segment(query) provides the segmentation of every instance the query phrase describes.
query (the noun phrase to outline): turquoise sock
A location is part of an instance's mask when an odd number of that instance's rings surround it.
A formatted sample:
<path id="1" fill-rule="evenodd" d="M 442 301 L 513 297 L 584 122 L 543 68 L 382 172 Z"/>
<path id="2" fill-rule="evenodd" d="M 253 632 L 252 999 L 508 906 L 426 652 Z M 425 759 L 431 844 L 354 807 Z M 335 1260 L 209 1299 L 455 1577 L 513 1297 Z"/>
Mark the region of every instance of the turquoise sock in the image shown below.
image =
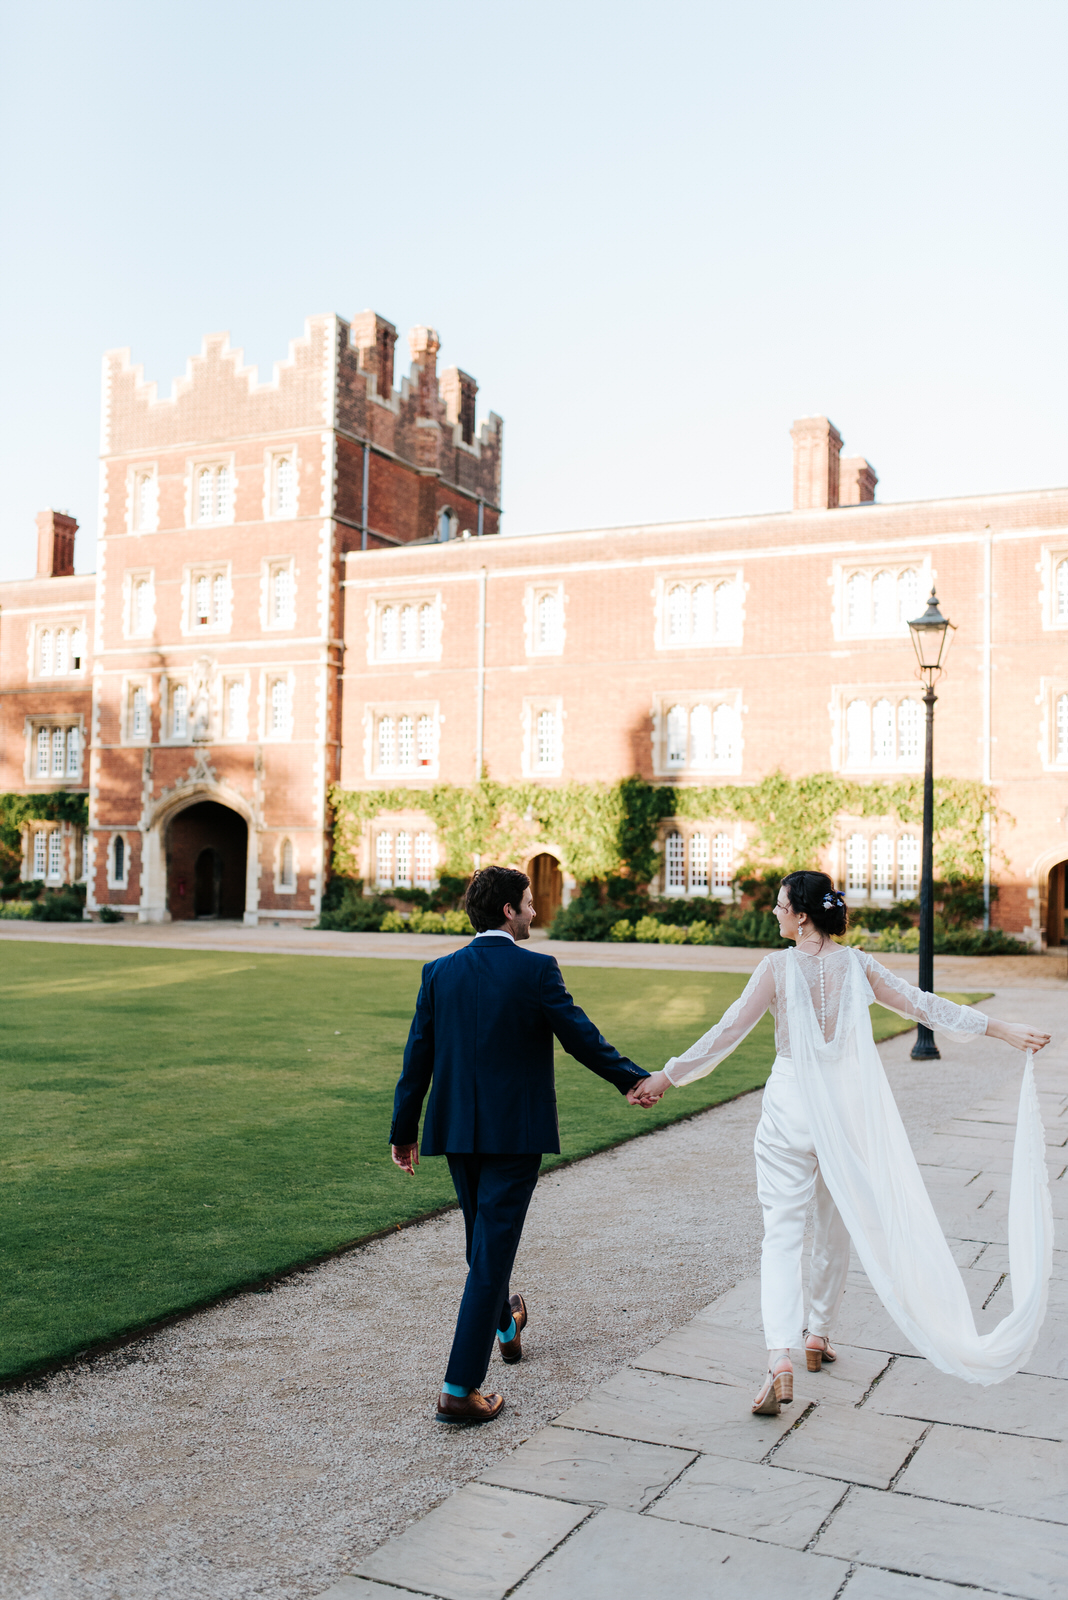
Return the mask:
<path id="1" fill-rule="evenodd" d="M 442 1384 L 442 1391 L 451 1396 L 465 1399 L 470 1392 L 467 1388 L 446 1382 Z"/>
<path id="2" fill-rule="evenodd" d="M 514 1316 L 513 1317 L 509 1329 L 504 1331 L 498 1330 L 497 1336 L 500 1342 L 508 1342 L 515 1338 L 517 1334 L 517 1329 Z"/>

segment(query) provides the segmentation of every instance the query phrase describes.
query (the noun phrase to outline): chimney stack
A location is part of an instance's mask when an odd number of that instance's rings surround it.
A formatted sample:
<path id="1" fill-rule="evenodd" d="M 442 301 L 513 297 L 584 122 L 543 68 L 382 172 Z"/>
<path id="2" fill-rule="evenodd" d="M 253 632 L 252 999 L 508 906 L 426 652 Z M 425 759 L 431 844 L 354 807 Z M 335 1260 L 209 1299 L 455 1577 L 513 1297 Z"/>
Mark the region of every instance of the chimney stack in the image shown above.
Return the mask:
<path id="1" fill-rule="evenodd" d="M 793 442 L 793 510 L 826 509 L 838 506 L 840 489 L 840 458 L 842 439 L 838 431 L 828 418 L 820 416 L 798 419 L 791 430 Z"/>
<path id="2" fill-rule="evenodd" d="M 877 473 L 871 464 L 864 457 L 841 458 L 840 465 L 839 506 L 845 506 L 872 503 L 875 499 L 875 491 L 878 481 Z"/>
<path id="3" fill-rule="evenodd" d="M 442 409 L 438 391 L 436 363 L 440 342 L 437 332 L 431 328 L 419 326 L 412 329 L 409 334 L 409 345 L 412 361 L 412 373 L 411 382 L 416 394 L 416 416 L 441 421 Z"/>
<path id="4" fill-rule="evenodd" d="M 394 370 L 394 349 L 397 337 L 396 326 L 369 309 L 353 318 L 351 324 L 351 339 L 359 352 L 359 363 L 362 370 L 372 373 L 376 380 L 376 395 L 389 403 L 392 395 Z"/>
<path id="5" fill-rule="evenodd" d="M 74 542 L 78 524 L 74 518 L 64 513 L 48 509 L 38 514 L 36 520 L 38 536 L 37 577 L 57 577 L 74 575 Z"/>
<path id="6" fill-rule="evenodd" d="M 475 379 L 454 366 L 441 374 L 440 390 L 447 421 L 453 425 L 460 424 L 462 441 L 469 445 L 473 442 L 475 429 L 476 400 L 478 385 Z"/>

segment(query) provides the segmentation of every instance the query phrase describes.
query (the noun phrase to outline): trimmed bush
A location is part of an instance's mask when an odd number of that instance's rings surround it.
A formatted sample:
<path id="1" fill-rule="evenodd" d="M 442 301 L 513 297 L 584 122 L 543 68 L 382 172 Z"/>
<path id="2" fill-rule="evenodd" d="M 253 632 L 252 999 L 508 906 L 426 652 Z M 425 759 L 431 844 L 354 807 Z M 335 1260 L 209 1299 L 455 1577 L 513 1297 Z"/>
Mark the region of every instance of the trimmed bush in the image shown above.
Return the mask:
<path id="1" fill-rule="evenodd" d="M 388 910 L 382 918 L 379 931 L 387 933 L 400 932 L 407 932 L 409 928 L 409 923 L 400 913 L 394 910 Z"/>
<path id="2" fill-rule="evenodd" d="M 642 916 L 635 925 L 635 937 L 638 942 L 659 942 L 660 923 L 654 916 Z"/>
<path id="3" fill-rule="evenodd" d="M 688 942 L 689 929 L 683 926 L 661 923 L 658 930 L 657 937 L 658 942 L 662 944 L 683 944 Z"/>
<path id="4" fill-rule="evenodd" d="M 632 922 L 624 918 L 615 922 L 609 930 L 608 939 L 613 942 L 633 942 L 635 938 L 635 928 Z"/>
<path id="5" fill-rule="evenodd" d="M 33 902 L 21 900 L 14 900 L 0 905 L 0 918 L 14 920 L 27 920 L 33 915 Z"/>
<path id="6" fill-rule="evenodd" d="M 473 935 L 475 931 L 466 911 L 462 910 L 447 910 L 442 914 L 443 932 L 452 935 Z"/>
<path id="7" fill-rule="evenodd" d="M 689 942 L 694 945 L 707 945 L 715 943 L 715 938 L 713 929 L 707 921 L 696 921 L 690 925 L 688 930 Z"/>
<path id="8" fill-rule="evenodd" d="M 125 920 L 122 914 L 107 905 L 103 905 L 99 911 L 99 917 L 101 922 L 109 924 L 121 923 Z"/>

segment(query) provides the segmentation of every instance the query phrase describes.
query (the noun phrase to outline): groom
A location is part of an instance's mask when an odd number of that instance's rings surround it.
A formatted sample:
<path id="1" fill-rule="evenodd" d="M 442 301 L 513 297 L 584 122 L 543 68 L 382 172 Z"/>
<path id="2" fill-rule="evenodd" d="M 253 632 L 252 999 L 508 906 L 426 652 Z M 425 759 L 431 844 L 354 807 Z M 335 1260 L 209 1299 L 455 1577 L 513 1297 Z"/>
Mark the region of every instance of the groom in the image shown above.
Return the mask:
<path id="1" fill-rule="evenodd" d="M 500 1394 L 480 1394 L 496 1337 L 505 1363 L 519 1362 L 527 1310 L 521 1294 L 509 1294 L 509 1279 L 543 1152 L 560 1152 L 553 1065 L 553 1035 L 576 1060 L 616 1086 L 632 1104 L 646 1104 L 637 1088 L 649 1075 L 609 1045 L 567 992 L 555 957 L 521 950 L 535 915 L 528 876 L 518 871 L 493 865 L 474 874 L 464 904 L 477 933 L 468 945 L 425 966 L 396 1093 L 390 1138 L 393 1162 L 412 1176 L 419 1159 L 417 1136 L 421 1105 L 433 1080 L 423 1132 L 422 1154 L 446 1155 L 465 1223 L 468 1274 L 436 1417 L 446 1423 L 483 1423 L 497 1416 L 505 1404 Z"/>

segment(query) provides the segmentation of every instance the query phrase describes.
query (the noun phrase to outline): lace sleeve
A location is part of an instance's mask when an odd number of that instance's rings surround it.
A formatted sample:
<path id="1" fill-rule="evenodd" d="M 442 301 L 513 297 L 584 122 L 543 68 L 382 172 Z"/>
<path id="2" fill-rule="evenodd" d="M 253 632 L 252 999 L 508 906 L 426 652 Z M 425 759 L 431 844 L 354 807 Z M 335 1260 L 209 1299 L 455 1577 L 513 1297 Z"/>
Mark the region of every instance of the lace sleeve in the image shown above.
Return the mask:
<path id="1" fill-rule="evenodd" d="M 729 1007 L 717 1024 L 681 1055 L 670 1059 L 664 1069 L 670 1081 L 677 1086 L 695 1081 L 711 1072 L 747 1035 L 774 1002 L 776 987 L 769 957 L 765 957 L 756 969 L 739 998 Z"/>
<path id="2" fill-rule="evenodd" d="M 958 1038 L 981 1036 L 986 1033 L 988 1020 L 985 1014 L 969 1006 L 962 1006 L 909 984 L 877 962 L 869 953 L 857 951 L 874 995 L 879 1003 L 901 1015 Z"/>

